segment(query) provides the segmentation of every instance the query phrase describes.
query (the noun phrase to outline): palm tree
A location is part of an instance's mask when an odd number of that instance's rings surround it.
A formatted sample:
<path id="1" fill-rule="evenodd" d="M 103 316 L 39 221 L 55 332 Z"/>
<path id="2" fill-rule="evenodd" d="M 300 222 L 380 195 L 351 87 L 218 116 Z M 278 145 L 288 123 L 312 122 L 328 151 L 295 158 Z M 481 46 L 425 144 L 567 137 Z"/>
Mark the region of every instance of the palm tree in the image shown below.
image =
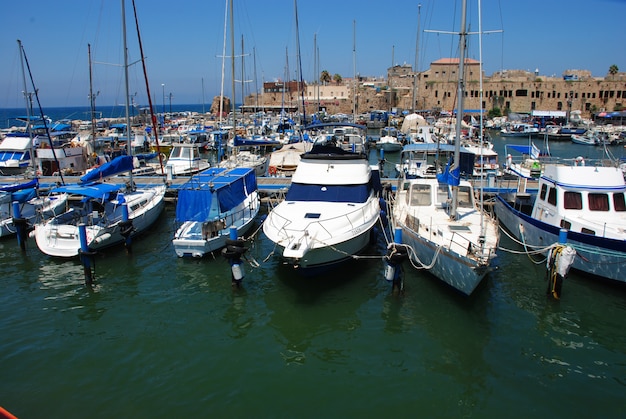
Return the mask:
<path id="1" fill-rule="evenodd" d="M 320 81 L 325 85 L 331 81 L 331 77 L 329 72 L 327 70 L 323 70 L 321 73 L 320 77 Z"/>
<path id="2" fill-rule="evenodd" d="M 614 64 L 609 67 L 609 71 L 608 71 L 612 78 L 614 79 L 615 75 L 619 72 L 619 69 L 617 65 Z"/>
<path id="3" fill-rule="evenodd" d="M 336 82 L 334 83 L 340 84 L 342 81 L 342 76 L 340 74 L 336 73 L 333 77 L 333 80 Z"/>

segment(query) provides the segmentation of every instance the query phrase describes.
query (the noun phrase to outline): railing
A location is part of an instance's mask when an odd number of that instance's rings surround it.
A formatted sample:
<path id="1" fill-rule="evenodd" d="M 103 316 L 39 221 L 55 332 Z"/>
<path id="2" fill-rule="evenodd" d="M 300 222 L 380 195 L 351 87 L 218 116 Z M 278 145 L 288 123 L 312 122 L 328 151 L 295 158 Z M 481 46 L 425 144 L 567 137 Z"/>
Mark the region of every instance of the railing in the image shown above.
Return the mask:
<path id="1" fill-rule="evenodd" d="M 304 233 L 306 231 L 313 235 L 312 231 L 316 230 L 325 232 L 328 239 L 333 236 L 332 232 L 336 232 L 337 227 L 343 226 L 347 223 L 353 230 L 366 223 L 373 218 L 379 215 L 380 208 L 377 204 L 375 208 L 372 203 L 349 213 L 340 215 L 332 218 L 316 221 L 311 221 L 303 227 L 296 230 L 288 228 L 294 223 L 291 220 L 274 212 L 273 216 L 279 218 L 282 222 L 273 222 L 272 224 L 277 230 L 285 232 L 288 236 L 290 231 L 299 231 Z M 316 234 L 315 237 L 318 241 L 323 239 Z M 319 227 L 314 229 L 315 225 Z"/>

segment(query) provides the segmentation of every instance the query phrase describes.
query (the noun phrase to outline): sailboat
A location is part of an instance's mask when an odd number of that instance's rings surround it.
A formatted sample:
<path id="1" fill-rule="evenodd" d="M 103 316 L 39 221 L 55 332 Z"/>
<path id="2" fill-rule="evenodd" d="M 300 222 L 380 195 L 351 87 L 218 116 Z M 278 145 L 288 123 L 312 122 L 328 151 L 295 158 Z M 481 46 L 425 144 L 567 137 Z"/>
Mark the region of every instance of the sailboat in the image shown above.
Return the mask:
<path id="1" fill-rule="evenodd" d="M 40 250 L 47 255 L 66 258 L 78 256 L 81 249 L 81 227 L 85 226 L 87 247 L 92 251 L 122 243 L 128 243 L 129 238 L 147 230 L 156 220 L 163 210 L 166 188 L 165 184 L 143 188 L 135 188 L 132 175 L 133 159 L 131 154 L 130 141 L 127 141 L 128 155 L 120 156 L 82 176 L 79 184 L 60 186 L 51 190 L 51 194 L 66 193 L 75 199 L 69 199 L 73 204 L 64 212 L 44 222 L 35 225 L 33 234 Z M 126 123 L 130 128 L 128 70 L 128 56 L 126 42 L 125 1 L 121 0 L 126 94 Z M 129 173 L 129 182 L 125 185 L 105 181 L 110 177 L 121 173 Z"/>
<path id="2" fill-rule="evenodd" d="M 11 235 L 16 233 L 17 228 L 15 222 L 17 216 L 14 211 L 14 205 L 17 205 L 19 210 L 19 218 L 23 219 L 29 226 L 43 218 L 50 217 L 63 211 L 67 200 L 67 194 L 52 195 L 45 197 L 38 196 L 39 180 L 36 178 L 27 182 L 0 187 L 0 237 Z"/>
<path id="3" fill-rule="evenodd" d="M 411 265 L 421 269 L 426 269 L 438 279 L 465 295 L 471 295 L 488 272 L 492 269 L 491 265 L 499 240 L 499 231 L 496 221 L 483 211 L 482 207 L 475 200 L 474 188 L 469 181 L 460 180 L 461 126 L 464 92 L 464 80 L 466 0 L 463 0 L 461 23 L 458 92 L 458 113 L 453 161 L 448 162 L 444 172 L 435 177 L 426 178 L 410 176 L 404 170 L 400 174 L 392 214 L 392 218 L 395 228 L 401 230 L 403 243 L 408 246 Z"/>

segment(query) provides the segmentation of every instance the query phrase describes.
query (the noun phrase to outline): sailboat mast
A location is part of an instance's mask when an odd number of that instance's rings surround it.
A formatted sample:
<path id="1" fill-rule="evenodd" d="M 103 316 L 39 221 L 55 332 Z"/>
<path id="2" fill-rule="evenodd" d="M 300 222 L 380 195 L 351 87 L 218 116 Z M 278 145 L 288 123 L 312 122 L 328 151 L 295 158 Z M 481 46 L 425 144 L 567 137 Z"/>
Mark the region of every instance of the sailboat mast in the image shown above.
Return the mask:
<path id="1" fill-rule="evenodd" d="M 296 35 L 297 61 L 297 67 L 299 75 L 298 79 L 299 91 L 301 97 L 302 109 L 302 120 L 300 121 L 301 125 L 306 125 L 306 110 L 304 102 L 304 89 L 303 91 L 304 84 L 302 70 L 302 63 L 300 51 L 299 31 L 299 27 L 297 5 L 297 0 L 294 0 L 295 13 Z"/>
<path id="2" fill-rule="evenodd" d="M 479 80 L 480 120 L 479 127 L 480 131 L 479 133 L 480 147 L 481 171 L 480 175 L 482 180 L 480 184 L 480 202 L 482 207 L 484 200 L 484 159 L 483 154 L 484 138 L 483 139 L 484 128 L 483 95 L 484 95 L 483 88 L 483 75 L 482 38 L 482 15 L 481 0 L 478 0 L 478 5 L 479 49 Z M 484 211 L 481 210 L 481 236 L 484 238 L 486 234 L 486 227 L 484 219 Z M 483 249 L 481 249 L 484 255 L 484 248 L 486 245 L 485 240 L 482 240 Z"/>
<path id="3" fill-rule="evenodd" d="M 129 86 L 128 63 L 127 38 L 125 12 L 125 0 L 121 0 L 121 13 L 122 27 L 123 41 L 124 67 L 125 89 L 125 112 L 127 139 L 127 153 L 130 157 L 132 155 L 131 134 L 130 113 L 129 108 Z M 130 172 L 130 187 L 132 188 L 133 183 L 132 170 Z"/>
<path id="4" fill-rule="evenodd" d="M 416 109 L 416 94 L 417 86 L 419 75 L 419 48 L 420 32 L 421 10 L 421 4 L 418 4 L 418 18 L 417 27 L 416 44 L 415 57 L 414 80 L 413 82 L 412 109 L 414 113 Z"/>
<path id="5" fill-rule="evenodd" d="M 159 157 L 159 161 L 162 175 L 165 175 L 163 164 L 163 159 L 160 151 L 158 133 L 158 126 L 156 116 L 154 112 L 153 104 L 148 81 L 147 71 L 139 27 L 136 9 L 135 0 L 132 0 L 133 9 L 140 53 L 146 88 L 152 124 L 157 152 Z M 171 96 L 170 98 L 170 108 L 171 106 Z"/>
<path id="6" fill-rule="evenodd" d="M 454 162 L 449 171 L 451 173 L 459 167 L 460 157 L 460 148 L 464 101 L 464 72 L 466 41 L 466 7 L 467 9 L 466 0 L 463 0 L 462 4 L 461 19 L 461 26 L 459 34 L 459 70 L 457 96 L 456 131 L 455 138 Z M 452 206 L 450 214 L 450 218 L 456 218 L 456 214 L 458 203 L 458 186 L 452 186 Z"/>
<path id="7" fill-rule="evenodd" d="M 27 117 L 26 128 L 29 138 L 29 150 L 31 158 L 31 166 L 35 169 L 35 157 L 33 145 L 32 129 L 31 124 L 31 106 L 29 98 L 25 72 L 24 65 L 24 59 L 23 48 L 21 42 L 21 40 L 17 40 L 20 56 L 20 61 L 21 65 L 23 82 L 24 90 L 23 94 L 24 94 Z"/>
<path id="8" fill-rule="evenodd" d="M 357 86 L 358 82 L 356 72 L 356 20 L 353 20 L 353 102 L 353 123 L 356 123 L 356 115 L 357 93 Z"/>
<path id="9" fill-rule="evenodd" d="M 236 111 L 235 100 L 236 95 L 235 92 L 235 49 L 234 26 L 234 20 L 233 16 L 234 12 L 233 0 L 230 0 L 230 11 L 231 13 L 230 18 L 231 28 L 230 26 L 231 38 L 231 72 L 232 76 L 231 79 L 232 97 L 232 101 L 231 105 L 233 122 L 233 140 L 236 136 L 236 118 L 235 109 Z"/>
<path id="10" fill-rule="evenodd" d="M 91 132 L 92 146 L 95 151 L 96 132 L 95 109 L 95 96 L 93 93 L 93 83 L 92 68 L 91 51 L 91 47 L 88 43 L 88 51 L 89 85 L 90 112 L 91 122 Z"/>
<path id="11" fill-rule="evenodd" d="M 228 4 L 229 0 L 224 0 L 226 1 L 225 6 L 224 28 L 223 39 L 222 60 L 221 73 L 221 85 L 220 92 L 219 115 L 219 125 L 221 129 L 222 123 L 222 118 L 224 110 L 224 89 L 225 67 L 226 37 L 228 14 Z"/>

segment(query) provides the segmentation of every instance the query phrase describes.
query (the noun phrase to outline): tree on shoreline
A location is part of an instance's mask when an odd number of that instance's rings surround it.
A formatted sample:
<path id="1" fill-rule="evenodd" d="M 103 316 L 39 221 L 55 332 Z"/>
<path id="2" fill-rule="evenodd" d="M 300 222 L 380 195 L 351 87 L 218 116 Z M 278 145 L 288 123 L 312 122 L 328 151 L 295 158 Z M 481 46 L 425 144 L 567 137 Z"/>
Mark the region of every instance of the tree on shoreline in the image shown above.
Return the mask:
<path id="1" fill-rule="evenodd" d="M 327 70 L 323 70 L 321 73 L 320 77 L 320 81 L 325 85 L 331 81 L 331 77 L 329 72 Z"/>

